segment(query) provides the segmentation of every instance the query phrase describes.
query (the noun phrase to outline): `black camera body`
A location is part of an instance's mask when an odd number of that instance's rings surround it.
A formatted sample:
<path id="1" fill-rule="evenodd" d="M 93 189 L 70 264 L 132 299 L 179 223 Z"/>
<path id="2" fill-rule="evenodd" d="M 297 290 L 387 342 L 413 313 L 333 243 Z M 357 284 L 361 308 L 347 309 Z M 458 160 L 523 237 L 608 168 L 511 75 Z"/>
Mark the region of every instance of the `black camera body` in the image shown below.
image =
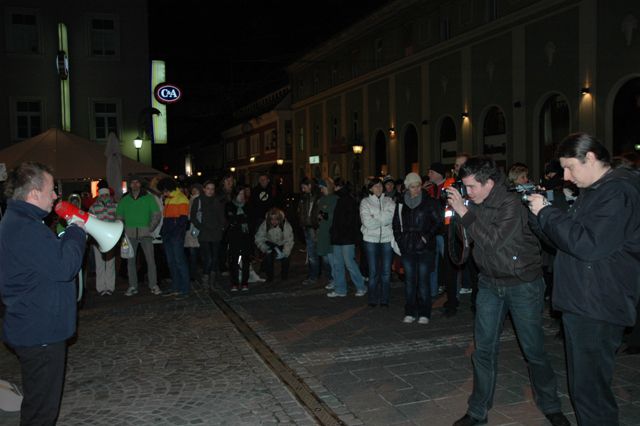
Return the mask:
<path id="1" fill-rule="evenodd" d="M 547 191 L 542 190 L 538 188 L 535 184 L 531 183 L 524 184 L 520 184 L 513 187 L 508 190 L 517 192 L 521 194 L 521 199 L 524 203 L 528 203 L 528 196 L 534 194 L 538 194 L 542 195 L 546 197 L 547 195 Z"/>
<path id="2" fill-rule="evenodd" d="M 450 186 L 451 187 L 455 188 L 460 194 L 464 199 L 467 195 L 466 187 L 463 182 L 459 179 L 453 182 Z M 448 197 L 448 192 L 447 194 L 446 188 L 443 188 L 440 195 L 443 200 L 446 201 Z"/>

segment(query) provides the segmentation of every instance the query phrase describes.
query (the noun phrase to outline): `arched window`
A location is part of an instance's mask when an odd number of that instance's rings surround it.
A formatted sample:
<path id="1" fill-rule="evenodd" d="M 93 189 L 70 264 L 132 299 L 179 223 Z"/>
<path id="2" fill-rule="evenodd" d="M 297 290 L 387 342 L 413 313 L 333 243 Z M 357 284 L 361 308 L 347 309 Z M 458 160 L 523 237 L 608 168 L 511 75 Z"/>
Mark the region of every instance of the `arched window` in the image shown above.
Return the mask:
<path id="1" fill-rule="evenodd" d="M 633 78 L 623 85 L 618 92 L 616 96 L 613 108 L 613 136 L 612 155 L 619 155 L 624 153 L 636 151 L 636 146 L 640 145 L 640 78 Z"/>
<path id="2" fill-rule="evenodd" d="M 451 165 L 454 163 L 457 152 L 457 133 L 454 121 L 451 117 L 445 117 L 442 121 L 440 127 L 439 141 L 440 145 L 440 158 L 442 163 L 446 165 Z"/>
<path id="3" fill-rule="evenodd" d="M 502 110 L 498 106 L 493 106 L 488 111 L 485 117 L 483 128 L 483 135 L 482 154 L 492 157 L 496 161 L 497 165 L 506 170 L 507 139 L 505 118 Z"/>
<path id="4" fill-rule="evenodd" d="M 540 113 L 539 122 L 539 133 L 540 137 L 539 144 L 540 160 L 541 170 L 544 170 L 544 166 L 555 156 L 555 152 L 558 145 L 568 134 L 570 130 L 570 121 L 569 108 L 566 99 L 562 96 L 558 94 L 553 94 L 544 103 Z"/>

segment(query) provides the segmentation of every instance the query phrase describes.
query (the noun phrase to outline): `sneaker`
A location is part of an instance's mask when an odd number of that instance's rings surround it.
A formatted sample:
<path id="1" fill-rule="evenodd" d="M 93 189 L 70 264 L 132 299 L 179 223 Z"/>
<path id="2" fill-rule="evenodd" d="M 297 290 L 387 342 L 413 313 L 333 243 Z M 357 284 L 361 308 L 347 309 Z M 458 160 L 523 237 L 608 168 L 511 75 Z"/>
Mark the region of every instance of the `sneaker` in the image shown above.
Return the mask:
<path id="1" fill-rule="evenodd" d="M 237 292 L 239 289 L 240 288 L 236 285 L 233 285 L 231 288 L 231 292 Z"/>
<path id="2" fill-rule="evenodd" d="M 404 323 L 408 323 L 406 324 L 413 323 L 415 321 L 415 317 L 407 315 L 407 316 L 404 317 L 403 322 Z"/>
<path id="3" fill-rule="evenodd" d="M 179 293 L 178 291 L 170 289 L 168 289 L 161 293 L 162 296 L 165 297 L 172 297 L 178 295 Z"/>
<path id="4" fill-rule="evenodd" d="M 545 414 L 545 416 L 548 420 L 553 426 L 570 426 L 571 424 L 569 421 L 562 412 L 557 412 L 553 413 Z"/>
<path id="5" fill-rule="evenodd" d="M 223 276 L 229 276 L 229 272 L 228 271 L 224 271 L 220 274 Z"/>
<path id="6" fill-rule="evenodd" d="M 100 292 L 99 293 L 100 296 L 105 296 L 107 292 L 108 291 L 102 291 Z"/>
<path id="7" fill-rule="evenodd" d="M 468 414 L 465 414 L 462 418 L 458 419 L 453 425 L 454 426 L 468 426 L 483 425 L 487 423 L 487 419 L 477 419 L 473 417 Z"/>
<path id="8" fill-rule="evenodd" d="M 418 324 L 422 324 L 424 325 L 429 324 L 429 318 L 424 316 L 420 316 L 418 320 Z"/>
<path id="9" fill-rule="evenodd" d="M 333 282 L 332 281 L 328 283 L 325 287 L 325 289 L 330 290 L 334 290 L 335 288 L 335 286 Z"/>
<path id="10" fill-rule="evenodd" d="M 104 292 L 104 295 L 109 296 L 110 296 L 114 293 L 112 291 L 108 290 Z"/>
<path id="11" fill-rule="evenodd" d="M 245 285 L 242 285 L 241 291 L 245 292 L 250 290 L 249 289 L 249 288 L 247 284 L 243 284 Z"/>
<path id="12" fill-rule="evenodd" d="M 466 294 L 470 294 L 472 293 L 472 289 L 471 288 L 467 288 L 463 287 L 459 290 L 459 294 L 461 295 Z"/>
<path id="13" fill-rule="evenodd" d="M 303 280 L 302 283 L 303 286 L 309 286 L 314 285 L 317 281 L 318 280 L 308 278 L 308 279 Z"/>
<path id="14" fill-rule="evenodd" d="M 344 297 L 347 295 L 345 294 L 341 294 L 334 291 L 332 291 L 327 294 L 327 297 L 332 298 L 340 297 Z"/>
<path id="15" fill-rule="evenodd" d="M 138 294 L 138 290 L 134 288 L 130 287 L 129 287 L 125 293 L 124 295 L 130 297 L 128 296 L 132 296 Z"/>
<path id="16" fill-rule="evenodd" d="M 362 289 L 364 290 L 360 290 L 356 291 L 355 296 L 357 297 L 361 297 L 367 294 L 367 289 Z"/>
<path id="17" fill-rule="evenodd" d="M 445 286 L 439 286 L 438 289 L 438 294 L 442 294 L 445 293 L 446 289 Z"/>
<path id="18" fill-rule="evenodd" d="M 162 294 L 162 292 L 159 287 L 155 287 L 151 289 L 151 293 L 154 295 L 158 295 Z"/>

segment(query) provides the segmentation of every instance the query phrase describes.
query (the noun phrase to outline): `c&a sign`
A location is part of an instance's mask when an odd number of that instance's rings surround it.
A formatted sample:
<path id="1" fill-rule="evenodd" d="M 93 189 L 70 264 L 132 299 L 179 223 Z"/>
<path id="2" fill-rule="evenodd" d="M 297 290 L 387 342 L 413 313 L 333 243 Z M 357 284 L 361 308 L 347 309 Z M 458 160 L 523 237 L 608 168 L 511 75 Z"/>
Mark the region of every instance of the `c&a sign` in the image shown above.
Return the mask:
<path id="1" fill-rule="evenodd" d="M 182 93 L 181 89 L 174 85 L 167 83 L 160 83 L 155 87 L 154 92 L 154 96 L 157 101 L 163 104 L 168 104 L 176 102 L 181 99 Z"/>

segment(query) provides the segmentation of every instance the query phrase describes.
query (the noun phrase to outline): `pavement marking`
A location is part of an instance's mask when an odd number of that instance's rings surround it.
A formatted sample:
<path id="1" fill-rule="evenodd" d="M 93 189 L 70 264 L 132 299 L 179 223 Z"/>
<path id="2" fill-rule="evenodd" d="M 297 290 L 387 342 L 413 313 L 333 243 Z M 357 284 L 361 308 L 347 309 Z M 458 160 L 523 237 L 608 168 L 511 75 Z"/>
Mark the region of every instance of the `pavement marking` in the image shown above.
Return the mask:
<path id="1" fill-rule="evenodd" d="M 209 292 L 209 296 L 224 314 L 231 321 L 242 336 L 246 339 L 249 344 L 285 385 L 290 389 L 293 394 L 300 402 L 319 423 L 324 426 L 337 426 L 345 424 L 331 408 L 319 398 L 317 394 L 296 374 L 296 372 L 286 365 L 282 360 L 262 339 L 235 311 L 222 297 L 216 290 Z M 198 295 L 201 299 L 203 295 L 198 292 Z"/>

